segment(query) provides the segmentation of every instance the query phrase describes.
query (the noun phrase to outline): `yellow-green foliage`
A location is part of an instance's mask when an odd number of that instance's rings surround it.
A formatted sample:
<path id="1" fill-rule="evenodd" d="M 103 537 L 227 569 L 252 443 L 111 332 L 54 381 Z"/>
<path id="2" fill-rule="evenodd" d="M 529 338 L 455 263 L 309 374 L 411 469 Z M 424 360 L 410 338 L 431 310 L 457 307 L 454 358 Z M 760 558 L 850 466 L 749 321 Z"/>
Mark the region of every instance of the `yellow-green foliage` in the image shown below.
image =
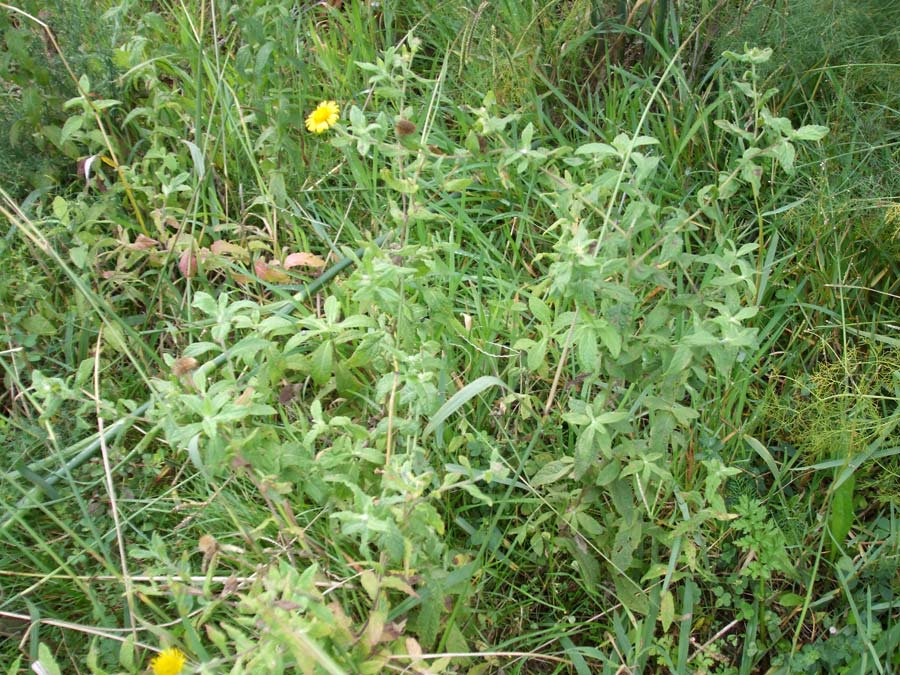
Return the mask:
<path id="1" fill-rule="evenodd" d="M 809 462 L 843 458 L 862 451 L 874 440 L 889 430 L 890 416 L 883 408 L 884 396 L 893 396 L 894 375 L 900 368 L 900 353 L 895 349 L 884 349 L 877 345 L 862 345 L 857 347 L 851 347 L 842 355 L 824 359 L 808 377 L 792 381 L 780 396 L 770 389 L 765 401 L 766 413 L 773 427 L 779 430 L 783 438 L 796 446 Z"/>

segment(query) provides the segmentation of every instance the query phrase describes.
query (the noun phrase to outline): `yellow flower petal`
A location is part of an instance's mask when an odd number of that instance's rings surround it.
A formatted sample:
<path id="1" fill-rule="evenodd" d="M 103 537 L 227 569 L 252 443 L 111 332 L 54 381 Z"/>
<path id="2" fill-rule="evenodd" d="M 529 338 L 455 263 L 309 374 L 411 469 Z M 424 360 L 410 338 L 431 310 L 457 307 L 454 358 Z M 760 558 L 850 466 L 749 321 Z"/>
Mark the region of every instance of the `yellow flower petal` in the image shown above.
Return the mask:
<path id="1" fill-rule="evenodd" d="M 169 648 L 162 651 L 161 653 L 151 660 L 150 666 L 154 675 L 178 675 L 183 669 L 185 662 L 185 656 L 178 648 Z"/>
<path id="2" fill-rule="evenodd" d="M 316 108 L 306 119 L 305 123 L 308 130 L 315 133 L 323 133 L 335 125 L 339 118 L 339 108 L 335 101 L 322 101 Z"/>

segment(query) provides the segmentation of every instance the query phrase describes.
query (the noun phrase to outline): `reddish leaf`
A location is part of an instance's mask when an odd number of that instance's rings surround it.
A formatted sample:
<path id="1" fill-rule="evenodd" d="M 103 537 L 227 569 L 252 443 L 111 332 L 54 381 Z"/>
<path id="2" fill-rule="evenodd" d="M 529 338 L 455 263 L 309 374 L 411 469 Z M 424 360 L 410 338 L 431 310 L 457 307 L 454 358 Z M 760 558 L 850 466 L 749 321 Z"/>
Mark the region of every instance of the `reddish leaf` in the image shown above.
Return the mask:
<path id="1" fill-rule="evenodd" d="M 134 243 L 128 245 L 127 248 L 134 250 L 145 250 L 153 248 L 159 245 L 158 241 L 142 234 L 139 234 Z"/>
<path id="2" fill-rule="evenodd" d="M 199 253 L 195 254 L 191 248 L 184 251 L 179 260 L 178 267 L 184 277 L 192 277 L 196 275 L 198 270 L 198 259 L 201 263 L 206 260 L 209 254 L 209 249 L 204 247 L 200 249 Z"/>
<path id="3" fill-rule="evenodd" d="M 254 265 L 254 269 L 257 276 L 264 281 L 272 283 L 285 283 L 290 281 L 290 276 L 280 269 L 272 265 L 267 264 L 262 258 L 258 258 Z"/>
<path id="4" fill-rule="evenodd" d="M 284 268 L 288 269 L 293 267 L 300 266 L 319 268 L 325 267 L 326 261 L 320 257 L 310 253 L 303 252 L 289 254 L 285 259 L 284 264 Z"/>

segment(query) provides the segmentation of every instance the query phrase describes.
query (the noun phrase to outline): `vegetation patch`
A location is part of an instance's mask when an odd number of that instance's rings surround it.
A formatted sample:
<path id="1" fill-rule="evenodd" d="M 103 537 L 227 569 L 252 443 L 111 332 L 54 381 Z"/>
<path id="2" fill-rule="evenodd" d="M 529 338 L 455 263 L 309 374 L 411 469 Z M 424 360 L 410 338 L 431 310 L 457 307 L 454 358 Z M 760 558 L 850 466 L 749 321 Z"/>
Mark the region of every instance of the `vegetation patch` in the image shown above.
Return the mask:
<path id="1" fill-rule="evenodd" d="M 895 158 L 895 22 L 873 22 L 862 6 L 800 2 L 350 2 L 108 0 L 88 6 L 0 4 L 0 152 L 10 167 L 0 184 L 2 332 L 0 638 L 5 673 L 362 673 L 888 673 L 900 667 L 896 503 L 898 394 Z M 811 40 L 839 25 L 846 34 Z"/>

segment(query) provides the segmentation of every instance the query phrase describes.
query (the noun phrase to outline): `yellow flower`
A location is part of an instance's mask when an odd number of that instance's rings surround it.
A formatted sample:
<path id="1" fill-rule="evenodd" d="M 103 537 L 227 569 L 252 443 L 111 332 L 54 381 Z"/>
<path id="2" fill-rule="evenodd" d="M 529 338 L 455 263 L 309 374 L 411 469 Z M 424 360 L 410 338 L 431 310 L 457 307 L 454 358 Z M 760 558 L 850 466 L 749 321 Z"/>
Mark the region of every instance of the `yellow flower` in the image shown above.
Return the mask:
<path id="1" fill-rule="evenodd" d="M 339 116 L 339 108 L 335 101 L 322 101 L 316 108 L 306 119 L 306 127 L 310 132 L 323 133 L 332 127 L 337 123 Z"/>
<path id="2" fill-rule="evenodd" d="M 178 675 L 182 670 L 185 663 L 185 656 L 178 648 L 169 648 L 164 650 L 157 656 L 151 660 L 150 666 L 154 675 Z"/>

